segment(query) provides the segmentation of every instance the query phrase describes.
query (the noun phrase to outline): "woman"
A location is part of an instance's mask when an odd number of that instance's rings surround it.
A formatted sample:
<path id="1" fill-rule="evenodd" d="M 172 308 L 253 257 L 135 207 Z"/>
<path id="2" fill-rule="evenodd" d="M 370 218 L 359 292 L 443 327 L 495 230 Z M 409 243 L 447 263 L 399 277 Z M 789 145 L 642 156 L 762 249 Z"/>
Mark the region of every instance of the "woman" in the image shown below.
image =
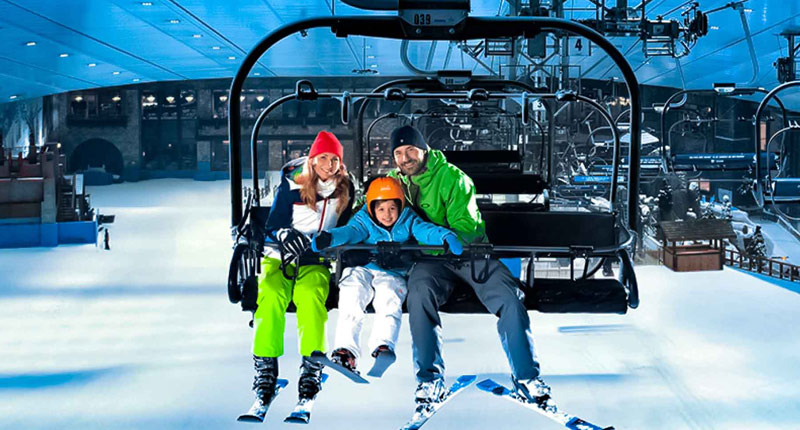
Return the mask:
<path id="1" fill-rule="evenodd" d="M 270 248 L 262 262 L 262 271 L 259 276 L 257 309 L 254 315 L 254 334 L 253 351 L 256 374 L 253 388 L 261 405 L 269 405 L 274 395 L 278 371 L 278 357 L 284 353 L 283 343 L 286 310 L 290 300 L 295 303 L 300 352 L 303 357 L 298 388 L 300 400 L 313 399 L 321 388 L 322 365 L 310 360 L 309 356 L 315 351 L 325 352 L 327 311 L 325 305 L 329 290 L 330 272 L 317 253 L 307 249 L 310 236 L 346 223 L 351 213 L 354 190 L 343 162 L 343 146 L 331 132 L 322 131 L 316 137 L 307 156 L 289 162 L 282 169 L 283 177 L 270 210 L 266 228 L 269 241 L 277 243 L 280 251 Z M 293 262 L 281 270 L 281 253 L 284 260 Z M 285 278 L 284 271 L 291 277 L 297 275 L 295 280 Z"/>

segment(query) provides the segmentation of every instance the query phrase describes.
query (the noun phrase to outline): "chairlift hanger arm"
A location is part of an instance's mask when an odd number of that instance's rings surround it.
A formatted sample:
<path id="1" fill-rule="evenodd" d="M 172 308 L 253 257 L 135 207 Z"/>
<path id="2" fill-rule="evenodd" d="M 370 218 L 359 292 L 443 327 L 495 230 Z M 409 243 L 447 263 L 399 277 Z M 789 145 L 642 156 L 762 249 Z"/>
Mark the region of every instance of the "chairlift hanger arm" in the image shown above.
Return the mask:
<path id="1" fill-rule="evenodd" d="M 666 116 L 671 107 L 674 100 L 681 96 L 689 94 L 720 94 L 716 89 L 684 89 L 673 94 L 669 97 L 663 106 L 660 119 L 661 127 L 660 151 L 662 159 L 662 168 L 666 173 L 670 167 L 670 160 L 666 153 L 666 148 L 669 141 L 669 134 L 666 129 Z M 763 88 L 757 87 L 742 87 L 738 88 L 734 87 L 732 91 L 728 94 L 732 96 L 752 94 L 756 92 L 768 94 L 770 93 Z M 776 95 L 775 99 L 781 109 L 784 120 L 784 124 L 787 124 L 787 112 L 784 104 Z M 760 127 L 756 127 L 758 133 Z"/>
<path id="2" fill-rule="evenodd" d="M 290 94 L 282 97 L 268 105 L 259 115 L 253 127 L 251 138 L 251 168 L 253 184 L 253 188 L 255 196 L 255 206 L 260 206 L 260 197 L 258 179 L 258 168 L 257 143 L 260 130 L 267 116 L 276 108 L 285 102 L 295 98 L 295 94 Z"/>
<path id="3" fill-rule="evenodd" d="M 774 139 L 790 131 L 796 131 L 800 130 L 800 125 L 791 121 L 789 125 L 779 130 L 772 135 L 765 146 L 765 151 L 768 157 L 770 153 L 769 149 Z M 768 187 L 772 186 L 773 181 L 771 169 L 768 165 L 767 170 L 767 180 L 764 186 Z M 775 199 L 774 192 L 770 192 L 770 199 L 773 205 L 775 205 Z M 780 175 L 780 167 L 777 175 Z M 760 157 L 760 154 L 756 155 Z"/>

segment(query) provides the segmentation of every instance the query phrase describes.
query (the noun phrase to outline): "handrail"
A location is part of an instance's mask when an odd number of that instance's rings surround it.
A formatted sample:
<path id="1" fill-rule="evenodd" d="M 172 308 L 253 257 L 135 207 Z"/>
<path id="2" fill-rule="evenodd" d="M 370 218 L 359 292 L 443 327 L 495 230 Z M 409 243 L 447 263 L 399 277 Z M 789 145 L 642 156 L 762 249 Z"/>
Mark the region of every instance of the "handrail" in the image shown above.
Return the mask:
<path id="1" fill-rule="evenodd" d="M 749 256 L 739 251 L 730 249 L 724 249 L 724 263 L 728 266 L 752 272 L 766 275 L 775 278 L 783 280 L 788 274 L 788 280 L 792 282 L 800 282 L 800 266 L 779 260 L 757 256 Z"/>

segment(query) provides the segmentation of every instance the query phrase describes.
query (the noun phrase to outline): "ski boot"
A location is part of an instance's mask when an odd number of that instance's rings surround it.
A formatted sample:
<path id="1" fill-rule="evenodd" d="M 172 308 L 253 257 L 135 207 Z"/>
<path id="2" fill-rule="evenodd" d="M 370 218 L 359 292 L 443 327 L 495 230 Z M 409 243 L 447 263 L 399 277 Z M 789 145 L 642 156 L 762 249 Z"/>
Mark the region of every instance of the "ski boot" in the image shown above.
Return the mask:
<path id="1" fill-rule="evenodd" d="M 322 370 L 324 365 L 311 360 L 307 357 L 303 356 L 302 363 L 300 369 L 300 377 L 298 383 L 298 387 L 299 399 L 313 400 L 317 394 L 321 390 L 322 380 Z"/>
<path id="2" fill-rule="evenodd" d="M 415 393 L 415 401 L 418 407 L 440 402 L 444 399 L 448 391 L 444 384 L 443 378 L 439 378 L 432 381 L 424 382 L 419 383 Z"/>
<path id="3" fill-rule="evenodd" d="M 357 372 L 356 367 L 356 358 L 354 354 L 349 350 L 345 348 L 338 348 L 331 353 L 331 361 L 344 367 L 353 372 Z"/>
<path id="4" fill-rule="evenodd" d="M 550 413 L 555 413 L 557 409 L 555 404 L 550 395 L 551 388 L 539 377 L 526 380 L 519 380 L 512 376 L 512 380 L 515 390 L 516 395 L 526 402 L 535 404 L 544 411 Z"/>
<path id="5" fill-rule="evenodd" d="M 275 396 L 277 378 L 278 376 L 278 359 L 275 357 L 261 357 L 253 355 L 255 372 L 256 372 L 252 388 L 256 394 L 257 398 L 261 401 L 262 405 L 269 405 Z"/>
<path id="6" fill-rule="evenodd" d="M 389 352 L 393 353 L 393 350 L 387 345 L 380 345 L 371 354 L 373 358 L 377 358 L 380 354 L 385 352 Z"/>

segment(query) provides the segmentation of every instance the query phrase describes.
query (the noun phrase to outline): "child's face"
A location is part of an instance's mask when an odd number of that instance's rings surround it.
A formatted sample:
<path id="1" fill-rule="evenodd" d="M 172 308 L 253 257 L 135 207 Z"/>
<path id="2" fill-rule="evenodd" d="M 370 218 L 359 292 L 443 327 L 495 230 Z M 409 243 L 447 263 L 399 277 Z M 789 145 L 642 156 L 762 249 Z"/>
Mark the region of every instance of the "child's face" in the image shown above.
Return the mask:
<path id="1" fill-rule="evenodd" d="M 379 223 L 386 227 L 393 225 L 397 220 L 399 216 L 399 206 L 395 200 L 384 200 L 376 203 L 374 208 L 375 216 Z"/>

